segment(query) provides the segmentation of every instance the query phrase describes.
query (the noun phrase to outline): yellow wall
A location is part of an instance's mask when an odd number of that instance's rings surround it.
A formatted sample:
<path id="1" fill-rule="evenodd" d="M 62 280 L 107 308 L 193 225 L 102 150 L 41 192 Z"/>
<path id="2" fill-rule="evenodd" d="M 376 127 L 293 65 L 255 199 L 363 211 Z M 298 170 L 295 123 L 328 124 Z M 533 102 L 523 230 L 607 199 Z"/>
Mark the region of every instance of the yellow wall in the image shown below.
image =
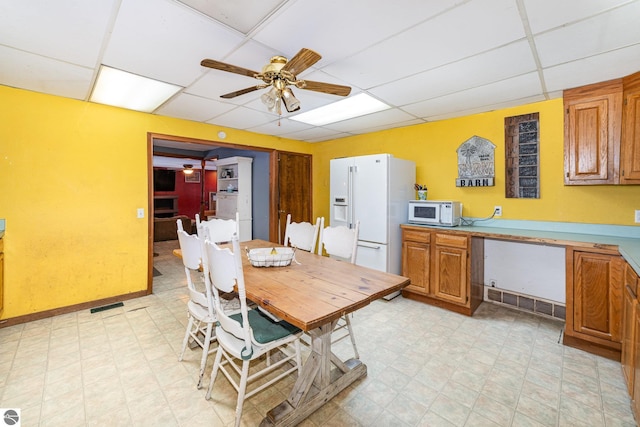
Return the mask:
<path id="1" fill-rule="evenodd" d="M 335 140 L 317 145 L 314 151 L 314 165 L 316 172 L 314 191 L 314 201 L 318 215 L 329 216 L 329 160 L 334 157 L 360 155 L 384 152 L 391 153 L 396 157 L 414 160 L 416 164 L 417 182 L 428 186 L 428 198 L 435 200 L 458 200 L 464 203 L 464 216 L 480 218 L 491 215 L 494 205 L 503 206 L 503 219 L 571 222 L 624 225 L 634 225 L 634 209 L 640 209 L 640 186 L 563 186 L 563 113 L 562 99 L 547 101 L 497 111 Z M 540 199 L 505 199 L 504 128 L 504 117 L 540 112 Z M 465 141 L 475 135 L 487 139 L 495 144 L 495 187 L 458 188 L 454 185 L 457 174 L 457 148 Z"/>
<path id="2" fill-rule="evenodd" d="M 417 161 L 417 181 L 428 186 L 430 199 L 457 199 L 465 203 L 465 216 L 486 217 L 497 203 L 503 206 L 503 218 L 633 225 L 633 209 L 640 209 L 640 186 L 564 187 L 563 182 L 563 159 L 562 101 L 556 100 L 467 117 L 311 144 L 199 123 L 130 111 L 0 86 L 0 217 L 8 221 L 5 239 L 5 307 L 0 317 L 4 319 L 145 290 L 147 286 L 148 219 L 136 219 L 136 208 L 148 207 L 147 180 L 147 132 L 211 140 L 223 129 L 228 135 L 225 142 L 313 154 L 314 214 L 329 217 L 329 159 L 336 157 L 386 152 Z M 541 200 L 504 199 L 504 117 L 539 111 L 541 127 Z M 457 164 L 456 147 L 475 134 L 496 143 L 496 187 L 456 189 Z"/>
<path id="3" fill-rule="evenodd" d="M 136 219 L 136 208 L 148 208 L 147 157 L 147 132 L 213 140 L 221 127 L 141 113 L 0 86 L 0 218 L 6 218 L 4 308 L 0 318 L 10 318 L 89 301 L 146 290 L 148 262 L 148 219 Z M 276 146 L 284 150 L 309 153 L 310 144 L 225 128 L 228 142 L 264 147 Z"/>

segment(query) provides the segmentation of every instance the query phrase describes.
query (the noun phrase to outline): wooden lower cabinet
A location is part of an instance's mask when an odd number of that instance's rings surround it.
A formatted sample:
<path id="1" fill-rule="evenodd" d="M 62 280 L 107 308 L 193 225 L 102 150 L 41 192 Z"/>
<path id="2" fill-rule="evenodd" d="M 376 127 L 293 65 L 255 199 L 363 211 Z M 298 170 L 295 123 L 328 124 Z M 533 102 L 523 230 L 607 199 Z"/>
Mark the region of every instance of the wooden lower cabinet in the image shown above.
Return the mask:
<path id="1" fill-rule="evenodd" d="M 405 290 L 424 295 L 430 294 L 430 237 L 430 233 L 419 232 L 408 230 L 403 230 L 402 261 L 403 276 L 404 275 L 412 280 Z"/>
<path id="2" fill-rule="evenodd" d="M 402 255 L 403 275 L 411 279 L 411 283 L 403 291 L 403 296 L 471 316 L 482 301 L 484 272 L 484 247 L 482 238 L 467 235 L 469 234 L 418 226 L 402 225 L 403 239 L 403 250 Z"/>
<path id="3" fill-rule="evenodd" d="M 635 347 L 634 349 L 635 324 L 635 320 L 637 308 L 637 296 L 628 284 L 625 288 L 623 303 L 622 338 L 621 365 L 629 393 L 633 396 L 634 381 L 635 377 L 634 367 Z"/>
<path id="4" fill-rule="evenodd" d="M 435 247 L 434 292 L 434 297 L 447 301 L 462 305 L 466 305 L 468 301 L 468 272 L 467 265 L 469 237 L 465 236 L 450 235 L 442 233 L 435 233 L 436 243 Z"/>
<path id="5" fill-rule="evenodd" d="M 567 281 L 566 286 L 566 308 L 567 312 L 565 333 L 563 342 L 567 345 L 583 349 L 616 360 L 620 360 L 622 329 L 623 275 L 625 263 L 621 256 L 615 251 L 567 247 L 566 260 Z"/>

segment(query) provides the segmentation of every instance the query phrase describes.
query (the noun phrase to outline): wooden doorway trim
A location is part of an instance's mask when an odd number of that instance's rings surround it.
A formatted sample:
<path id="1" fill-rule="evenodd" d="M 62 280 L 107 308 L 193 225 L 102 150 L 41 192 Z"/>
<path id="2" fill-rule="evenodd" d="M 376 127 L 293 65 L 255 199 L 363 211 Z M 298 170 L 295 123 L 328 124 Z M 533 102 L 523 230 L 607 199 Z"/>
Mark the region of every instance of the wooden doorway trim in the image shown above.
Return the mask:
<path id="1" fill-rule="evenodd" d="M 277 166 L 277 150 L 270 148 L 260 147 L 216 141 L 217 140 L 207 140 L 147 132 L 147 180 L 148 202 L 147 206 L 148 232 L 148 237 L 147 294 L 153 293 L 153 242 L 154 227 L 153 196 L 153 149 L 155 140 L 160 139 L 184 143 L 192 143 L 205 145 L 209 145 L 213 148 L 218 147 L 224 147 L 241 150 L 260 151 L 269 153 L 269 161 L 270 165 L 269 178 L 270 182 L 269 209 L 270 220 L 269 221 L 269 232 L 270 240 L 277 242 L 277 180 L 274 174 L 274 164 Z M 277 175 L 277 167 L 275 169 Z M 272 232 L 275 228 L 276 232 Z"/>

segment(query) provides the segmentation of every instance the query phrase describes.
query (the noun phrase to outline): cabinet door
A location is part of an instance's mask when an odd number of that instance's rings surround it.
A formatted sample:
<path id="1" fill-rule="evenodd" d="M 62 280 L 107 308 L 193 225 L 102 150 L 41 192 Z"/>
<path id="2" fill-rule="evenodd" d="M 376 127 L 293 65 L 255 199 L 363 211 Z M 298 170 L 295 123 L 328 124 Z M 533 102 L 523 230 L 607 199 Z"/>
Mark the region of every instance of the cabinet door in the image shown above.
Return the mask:
<path id="1" fill-rule="evenodd" d="M 623 79 L 624 93 L 623 130 L 621 156 L 621 167 L 620 182 L 624 184 L 640 184 L 640 73 L 636 73 Z"/>
<path id="2" fill-rule="evenodd" d="M 620 256 L 597 253 L 575 251 L 574 255 L 573 284 L 573 328 L 575 332 L 619 343 L 621 342 L 621 321 L 623 268 L 624 262 Z"/>
<path id="3" fill-rule="evenodd" d="M 237 194 L 232 194 L 218 193 L 217 200 L 217 206 L 216 217 L 224 219 L 235 219 L 237 208 Z"/>
<path id="4" fill-rule="evenodd" d="M 634 350 L 633 361 L 634 379 L 639 379 L 633 382 L 633 391 L 631 394 L 633 409 L 637 420 L 640 415 L 640 309 L 636 309 L 634 317 L 634 327 L 633 342 Z"/>
<path id="5" fill-rule="evenodd" d="M 614 184 L 619 182 L 620 131 L 622 116 L 622 79 L 606 82 L 570 90 L 564 92 L 565 120 L 565 185 Z"/>
<path id="6" fill-rule="evenodd" d="M 436 245 L 435 250 L 434 294 L 437 298 L 463 305 L 467 305 L 468 301 L 467 266 L 467 255 L 468 251 L 465 249 Z"/>
<path id="7" fill-rule="evenodd" d="M 405 289 L 422 294 L 430 294 L 430 243 L 411 241 L 403 241 L 403 260 L 402 275 L 410 278 L 411 282 Z"/>
<path id="8" fill-rule="evenodd" d="M 627 385 L 629 393 L 632 394 L 634 386 L 634 352 L 635 318 L 637 307 L 637 298 L 631 287 L 628 284 L 625 288 L 623 303 L 622 336 L 622 346 L 621 363 L 623 372 Z"/>

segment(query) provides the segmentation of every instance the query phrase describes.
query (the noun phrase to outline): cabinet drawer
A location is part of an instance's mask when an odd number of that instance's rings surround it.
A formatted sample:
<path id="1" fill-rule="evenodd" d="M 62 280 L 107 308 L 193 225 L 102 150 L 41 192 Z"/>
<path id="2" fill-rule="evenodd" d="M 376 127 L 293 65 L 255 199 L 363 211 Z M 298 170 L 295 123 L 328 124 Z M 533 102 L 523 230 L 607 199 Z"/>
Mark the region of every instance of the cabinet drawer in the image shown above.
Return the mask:
<path id="1" fill-rule="evenodd" d="M 466 236 L 436 233 L 436 245 L 441 245 L 466 249 L 468 245 L 468 237 Z"/>
<path id="2" fill-rule="evenodd" d="M 420 242 L 425 243 L 429 243 L 431 235 L 429 231 L 425 231 L 403 230 L 403 240 L 408 241 Z"/>

